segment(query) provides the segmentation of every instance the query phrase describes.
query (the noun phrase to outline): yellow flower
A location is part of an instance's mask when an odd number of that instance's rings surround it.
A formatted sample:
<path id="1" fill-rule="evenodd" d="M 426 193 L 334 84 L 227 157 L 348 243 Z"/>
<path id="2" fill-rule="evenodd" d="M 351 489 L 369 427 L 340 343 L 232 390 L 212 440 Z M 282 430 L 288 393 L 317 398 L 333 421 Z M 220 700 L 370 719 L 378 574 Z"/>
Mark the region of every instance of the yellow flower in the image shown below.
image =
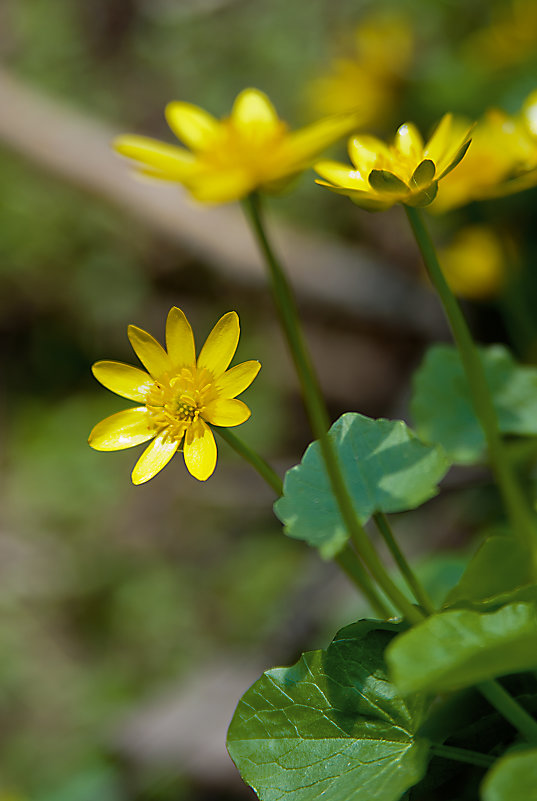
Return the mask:
<path id="1" fill-rule="evenodd" d="M 461 229 L 451 243 L 439 251 L 440 259 L 445 277 L 453 292 L 461 297 L 478 300 L 491 298 L 501 292 L 506 280 L 506 255 L 500 237 L 490 228 L 484 225 L 474 225 Z"/>
<path id="2" fill-rule="evenodd" d="M 537 136 L 531 125 L 536 125 L 536 97 L 530 94 L 520 115 L 511 116 L 498 109 L 490 109 L 478 122 L 472 134 L 472 145 L 466 157 L 458 168 L 444 180 L 431 210 L 437 212 L 443 212 L 473 201 L 504 196 L 529 188 L 537 183 Z"/>
<path id="3" fill-rule="evenodd" d="M 493 69 L 503 69 L 534 57 L 537 43 L 537 6 L 534 0 L 511 0 L 511 2 L 502 3 L 492 7 L 492 22 L 469 37 L 464 46 L 464 51 L 468 59 L 480 68 Z"/>
<path id="4" fill-rule="evenodd" d="M 171 102 L 166 108 L 166 118 L 171 129 L 188 149 L 145 137 L 133 135 L 123 135 L 116 139 L 114 146 L 119 153 L 139 163 L 139 172 L 149 177 L 183 184 L 198 201 L 209 203 L 223 203 L 241 199 L 256 190 L 277 191 L 291 178 L 311 165 L 320 152 L 355 127 L 355 115 L 349 114 L 326 118 L 294 132 L 290 132 L 286 123 L 280 120 L 268 97 L 257 89 L 246 89 L 237 96 L 230 117 L 218 120 L 200 107 L 183 102 Z"/>
<path id="5" fill-rule="evenodd" d="M 348 55 L 340 55 L 331 62 L 329 69 L 311 82 L 307 89 L 310 105 L 320 114 L 331 114 L 355 110 L 360 126 L 375 124 L 385 119 L 394 107 L 403 77 L 411 61 L 413 48 L 413 32 L 407 21 L 401 16 L 374 13 L 355 28 L 354 35 L 354 46 Z"/>
<path id="6" fill-rule="evenodd" d="M 348 148 L 353 167 L 335 161 L 322 161 L 315 165 L 315 169 L 325 180 L 316 182 L 335 192 L 347 196 L 358 205 L 371 211 L 386 209 L 397 203 L 413 206 L 423 206 L 431 203 L 437 192 L 438 181 L 448 174 L 462 159 L 470 143 L 469 135 L 471 127 L 446 113 L 428 142 L 424 143 L 419 131 L 413 123 L 405 123 L 398 128 L 393 145 L 388 145 L 375 137 L 367 135 L 359 135 L 350 139 Z"/>
<path id="7" fill-rule="evenodd" d="M 250 415 L 248 407 L 236 397 L 252 383 L 260 368 L 258 360 L 246 361 L 227 370 L 237 348 L 240 329 L 236 312 L 228 312 L 215 325 L 196 360 L 193 332 L 187 318 L 179 308 L 173 307 L 169 312 L 166 325 L 166 351 L 150 334 L 135 326 L 129 326 L 128 335 L 134 351 L 148 372 L 127 364 L 111 361 L 100 361 L 94 364 L 92 370 L 98 381 L 116 394 L 144 404 L 115 414 L 98 423 L 90 433 L 89 444 L 97 450 L 107 451 L 121 450 L 152 440 L 138 460 L 132 472 L 133 484 L 145 483 L 166 466 L 181 445 L 187 470 L 196 478 L 202 481 L 210 477 L 216 466 L 217 453 L 215 439 L 208 423 L 218 426 L 236 426 L 246 421 Z"/>

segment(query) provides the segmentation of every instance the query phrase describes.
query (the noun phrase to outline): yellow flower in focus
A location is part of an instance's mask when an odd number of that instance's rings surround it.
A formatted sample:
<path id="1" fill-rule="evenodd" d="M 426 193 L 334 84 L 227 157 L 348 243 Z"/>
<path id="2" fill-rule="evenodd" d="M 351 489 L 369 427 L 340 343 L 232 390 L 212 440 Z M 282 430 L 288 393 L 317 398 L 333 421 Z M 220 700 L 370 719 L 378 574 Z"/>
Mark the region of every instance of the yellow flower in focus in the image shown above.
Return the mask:
<path id="1" fill-rule="evenodd" d="M 462 229 L 448 246 L 440 250 L 439 255 L 445 277 L 452 291 L 458 296 L 475 300 L 493 298 L 502 290 L 506 277 L 505 253 L 500 239 L 491 228 L 483 225 L 473 225 Z"/>
<path id="2" fill-rule="evenodd" d="M 241 199 L 256 190 L 271 192 L 280 190 L 288 180 L 308 167 L 321 152 L 355 127 L 355 114 L 348 114 L 324 119 L 293 132 L 289 131 L 287 124 L 280 119 L 267 96 L 257 89 L 246 89 L 237 96 L 229 117 L 219 120 L 197 106 L 183 102 L 171 102 L 166 108 L 166 117 L 170 128 L 187 148 L 170 145 L 143 136 L 123 135 L 115 140 L 114 147 L 121 154 L 138 163 L 140 172 L 149 177 L 183 184 L 198 201 L 209 203 L 223 203 Z"/>
<path id="3" fill-rule="evenodd" d="M 472 146 L 459 168 L 444 181 L 431 210 L 441 212 L 473 201 L 509 195 L 537 184 L 537 134 L 532 132 L 531 125 L 536 123 L 536 98 L 531 94 L 521 115 L 511 116 L 498 109 L 491 109 L 479 120 L 472 134 Z"/>
<path id="4" fill-rule="evenodd" d="M 194 336 L 187 318 L 179 308 L 173 307 L 169 312 L 166 325 L 166 351 L 150 334 L 135 326 L 129 326 L 128 334 L 132 347 L 147 371 L 120 362 L 100 361 L 93 365 L 93 373 L 100 383 L 117 394 L 143 404 L 110 416 L 96 425 L 90 434 L 89 443 L 95 450 L 106 451 L 121 450 L 152 440 L 138 460 L 132 472 L 133 484 L 145 483 L 166 466 L 178 449 L 182 449 L 187 470 L 197 479 L 203 481 L 211 476 L 216 466 L 217 452 L 214 436 L 208 424 L 226 427 L 239 425 L 249 418 L 250 410 L 237 396 L 251 384 L 260 369 L 260 363 L 254 360 L 245 362 L 228 369 L 237 347 L 240 329 L 236 312 L 226 313 L 215 325 L 196 360 Z"/>
<path id="5" fill-rule="evenodd" d="M 388 145 L 375 137 L 367 135 L 358 135 L 350 139 L 348 148 L 353 167 L 334 161 L 321 161 L 315 165 L 315 169 L 325 180 L 316 182 L 335 192 L 347 196 L 358 205 L 371 211 L 386 209 L 397 203 L 413 206 L 425 206 L 432 202 L 436 194 L 439 181 L 458 165 L 469 147 L 471 126 L 455 118 L 450 114 L 445 114 L 430 139 L 425 144 L 414 123 L 405 123 L 399 127 L 392 145 Z"/>

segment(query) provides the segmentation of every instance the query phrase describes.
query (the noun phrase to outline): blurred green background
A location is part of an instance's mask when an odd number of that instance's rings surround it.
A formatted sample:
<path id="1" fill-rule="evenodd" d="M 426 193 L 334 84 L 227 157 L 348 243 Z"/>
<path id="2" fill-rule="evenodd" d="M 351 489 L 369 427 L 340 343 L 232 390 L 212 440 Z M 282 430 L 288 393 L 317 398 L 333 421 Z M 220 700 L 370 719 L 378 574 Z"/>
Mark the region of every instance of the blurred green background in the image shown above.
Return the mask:
<path id="1" fill-rule="evenodd" d="M 126 405 L 94 382 L 89 366 L 100 357 L 134 362 L 125 333 L 132 321 L 162 339 L 165 314 L 173 304 L 185 309 L 201 342 L 219 316 L 232 307 L 239 311 L 243 333 L 237 359 L 260 358 L 264 369 L 246 398 L 254 413 L 240 433 L 282 471 L 299 459 L 310 437 L 269 301 L 261 289 L 242 283 L 109 202 L 85 191 L 0 142 L 0 741 L 0 801 L 164 801 L 248 796 L 223 768 L 193 769 L 186 757 L 140 755 L 123 735 L 138 710 L 144 710 L 165 689 L 181 699 L 193 677 L 229 653 L 239 665 L 255 656 L 262 668 L 324 643 L 328 631 L 360 614 L 361 608 L 344 585 L 299 544 L 285 539 L 271 511 L 271 492 L 222 444 L 216 475 L 205 485 L 197 484 L 177 458 L 151 483 L 134 489 L 129 479 L 134 453 L 97 454 L 85 444 L 92 424 Z M 356 58 L 356 26 L 370 26 L 361 48 L 372 48 L 368 64 L 391 57 L 362 90 L 355 80 L 356 104 L 363 102 L 364 126 L 387 137 L 403 120 L 412 119 L 427 131 L 447 109 L 476 117 L 492 104 L 513 113 L 537 83 L 537 27 L 527 24 L 536 3 L 444 0 L 400 0 L 396 3 L 316 0 L 4 0 L 0 9 L 0 51 L 3 70 L 39 92 L 121 132 L 138 132 L 171 140 L 162 112 L 169 99 L 184 99 L 224 115 L 241 88 L 255 85 L 268 93 L 282 116 L 295 126 L 311 121 L 334 101 L 336 90 L 325 78 L 334 73 L 334 59 Z M 321 369 L 333 417 L 350 408 L 372 415 L 406 415 L 409 371 L 419 359 L 428 337 L 384 321 L 364 320 L 304 301 L 304 313 L 317 358 L 332 361 L 332 372 Z M 506 200 L 475 204 L 434 220 L 435 236 L 446 242 L 458 227 L 471 222 L 501 228 L 515 247 L 517 269 L 501 289 L 466 306 L 481 339 L 504 339 L 526 359 L 534 355 L 536 282 L 531 269 L 536 249 L 535 190 Z M 313 185 L 311 172 L 285 197 L 270 206 L 289 223 L 380 252 L 393 270 L 422 285 L 417 259 L 398 212 L 372 216 Z M 473 488 L 463 494 L 435 543 L 453 549 L 496 508 L 487 493 L 477 515 Z M 427 521 L 417 515 L 401 526 L 412 548 L 423 552 Z M 443 576 L 458 571 L 456 557 L 444 563 Z M 17 117 L 17 107 L 2 107 L 4 118 Z M 387 49 L 381 42 L 391 34 L 397 37 Z"/>

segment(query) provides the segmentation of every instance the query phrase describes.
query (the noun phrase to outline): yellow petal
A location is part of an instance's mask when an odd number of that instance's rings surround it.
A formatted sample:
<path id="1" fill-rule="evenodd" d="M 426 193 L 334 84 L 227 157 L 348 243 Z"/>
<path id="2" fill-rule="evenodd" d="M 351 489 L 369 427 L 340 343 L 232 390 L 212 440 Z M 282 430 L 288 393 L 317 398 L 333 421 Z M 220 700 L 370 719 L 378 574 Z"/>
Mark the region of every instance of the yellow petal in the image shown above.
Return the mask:
<path id="1" fill-rule="evenodd" d="M 166 343 L 168 355 L 173 363 L 175 369 L 184 366 L 194 365 L 196 361 L 194 336 L 191 326 L 182 310 L 177 307 L 173 307 L 168 314 L 166 325 Z"/>
<path id="2" fill-rule="evenodd" d="M 473 126 L 461 117 L 454 117 L 449 113 L 443 116 L 426 146 L 424 153 L 424 158 L 429 158 L 436 164 L 436 176 L 441 177 L 468 138 Z"/>
<path id="3" fill-rule="evenodd" d="M 101 451 L 113 451 L 128 448 L 146 442 L 154 436 L 154 430 L 151 424 L 151 417 L 146 407 L 135 407 L 115 414 L 103 420 L 95 426 L 90 434 L 88 442 L 95 449 Z"/>
<path id="4" fill-rule="evenodd" d="M 203 150 L 211 145 L 219 131 L 220 123 L 209 113 L 197 106 L 182 102 L 171 102 L 166 106 L 165 113 L 168 124 L 175 135 L 194 151 Z"/>
<path id="5" fill-rule="evenodd" d="M 208 422 L 217 426 L 229 427 L 239 425 L 245 422 L 251 415 L 250 409 L 241 401 L 237 399 L 218 399 L 207 405 L 203 413 L 203 418 Z"/>
<path id="6" fill-rule="evenodd" d="M 394 142 L 395 148 L 404 156 L 413 159 L 417 162 L 421 160 L 424 145 L 422 137 L 417 128 L 413 123 L 407 122 L 400 126 L 397 131 Z"/>
<path id="7" fill-rule="evenodd" d="M 297 162 L 309 162 L 329 146 L 350 132 L 355 128 L 358 119 L 356 114 L 352 113 L 322 119 L 310 125 L 289 134 L 287 147 L 289 148 Z"/>
<path id="8" fill-rule="evenodd" d="M 154 383 L 150 376 L 143 371 L 133 366 L 119 362 L 103 360 L 95 363 L 92 367 L 92 372 L 95 377 L 103 386 L 121 396 L 132 400 L 144 402 Z"/>
<path id="9" fill-rule="evenodd" d="M 132 482 L 136 485 L 144 483 L 151 479 L 162 469 L 167 465 L 177 450 L 179 444 L 177 440 L 171 440 L 162 435 L 160 435 L 146 448 L 138 460 L 131 474 Z"/>
<path id="10" fill-rule="evenodd" d="M 202 420 L 198 420 L 196 424 L 191 425 L 186 432 L 184 447 L 184 457 L 186 466 L 189 472 L 196 478 L 201 481 L 208 479 L 214 471 L 216 465 L 217 455 L 217 451 L 213 433 L 207 425 Z"/>
<path id="11" fill-rule="evenodd" d="M 189 176 L 198 169 L 195 157 L 185 149 L 163 143 L 146 137 L 131 135 L 117 137 L 113 144 L 114 149 L 123 156 L 146 165 L 153 170 L 161 171 L 171 180 L 181 181 Z"/>
<path id="12" fill-rule="evenodd" d="M 375 137 L 367 135 L 354 136 L 349 142 L 348 150 L 351 160 L 361 174 L 366 177 L 372 169 L 376 167 L 380 169 L 384 168 L 391 160 L 390 151 L 386 144 L 379 139 Z"/>
<path id="13" fill-rule="evenodd" d="M 227 398 L 234 398 L 246 389 L 253 381 L 257 375 L 261 367 L 260 361 L 254 360 L 250 360 L 237 365 L 228 370 L 215 381 L 214 387 L 220 397 Z"/>
<path id="14" fill-rule="evenodd" d="M 315 171 L 324 178 L 337 186 L 345 186 L 368 191 L 369 187 L 368 183 L 359 171 L 355 170 L 351 165 L 346 165 L 340 162 L 326 160 L 316 163 L 314 166 Z"/>
<path id="15" fill-rule="evenodd" d="M 231 119 L 237 128 L 254 126 L 269 130 L 278 127 L 280 123 L 277 113 L 269 99 L 264 93 L 256 89 L 249 88 L 242 91 L 237 97 L 234 102 L 231 114 Z"/>
<path id="16" fill-rule="evenodd" d="M 237 348 L 240 332 L 239 319 L 237 313 L 233 311 L 225 314 L 216 324 L 210 333 L 200 353 L 197 363 L 198 369 L 206 368 L 216 378 L 225 372 L 230 363 Z"/>
<path id="17" fill-rule="evenodd" d="M 236 201 L 246 196 L 253 190 L 259 187 L 260 183 L 258 177 L 245 166 L 229 169 L 216 169 L 210 172 L 206 171 L 195 176 L 188 182 L 188 187 L 194 198 L 203 203 L 226 203 Z"/>
<path id="18" fill-rule="evenodd" d="M 129 325 L 128 330 L 128 336 L 132 346 L 136 354 L 153 378 L 157 380 L 165 373 L 171 370 L 173 366 L 171 360 L 161 345 L 148 333 L 134 325 Z"/>

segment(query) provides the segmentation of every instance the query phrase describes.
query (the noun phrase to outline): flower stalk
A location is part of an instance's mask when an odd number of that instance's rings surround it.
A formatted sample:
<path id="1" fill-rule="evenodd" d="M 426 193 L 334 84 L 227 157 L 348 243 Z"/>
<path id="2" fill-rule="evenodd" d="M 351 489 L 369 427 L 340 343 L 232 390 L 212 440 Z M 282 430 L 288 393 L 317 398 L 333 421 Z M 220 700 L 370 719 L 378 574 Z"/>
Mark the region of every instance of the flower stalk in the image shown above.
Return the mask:
<path id="1" fill-rule="evenodd" d="M 251 465 L 272 489 L 279 498 L 283 493 L 283 484 L 281 479 L 271 466 L 262 457 L 235 434 L 225 427 L 212 427 L 216 434 L 222 438 L 235 452 Z"/>
<path id="2" fill-rule="evenodd" d="M 339 566 L 351 581 L 363 594 L 369 602 L 374 612 L 384 618 L 390 617 L 392 612 L 389 606 L 382 599 L 355 551 L 348 544 L 340 553 L 336 555 L 335 560 Z M 280 497 L 283 493 L 283 484 L 279 476 L 263 457 L 255 451 L 234 433 L 223 427 L 213 427 L 214 432 L 223 439 L 234 451 L 248 462 L 274 491 Z"/>
<path id="3" fill-rule="evenodd" d="M 535 573 L 537 573 L 537 531 L 534 518 L 513 472 L 500 435 L 497 416 L 493 403 L 482 362 L 460 307 L 445 279 L 440 266 L 432 240 L 418 209 L 405 206 L 405 210 L 430 278 L 440 298 L 461 358 L 476 416 L 480 422 L 486 438 L 491 466 L 496 478 L 515 534 L 532 555 Z"/>
<path id="4" fill-rule="evenodd" d="M 386 517 L 383 513 L 378 513 L 374 515 L 375 523 L 390 552 L 409 588 L 413 594 L 416 600 L 428 615 L 434 614 L 435 608 L 429 596 L 413 571 L 401 550 L 395 538 L 390 525 Z"/>
<path id="5" fill-rule="evenodd" d="M 492 680 L 488 680 L 477 685 L 482 694 L 497 711 L 517 729 L 527 741 L 533 744 L 537 744 L 537 721 L 508 693 L 498 681 Z"/>
<path id="6" fill-rule="evenodd" d="M 419 623 L 424 617 L 395 585 L 378 556 L 357 516 L 342 474 L 338 459 L 328 434 L 330 422 L 320 387 L 301 329 L 294 295 L 283 270 L 270 245 L 261 216 L 260 197 L 254 192 L 245 201 L 244 208 L 267 264 L 272 291 L 282 327 L 284 331 L 300 382 L 304 401 L 314 436 L 318 439 L 323 459 L 335 499 L 350 537 L 371 575 L 409 623 Z"/>

